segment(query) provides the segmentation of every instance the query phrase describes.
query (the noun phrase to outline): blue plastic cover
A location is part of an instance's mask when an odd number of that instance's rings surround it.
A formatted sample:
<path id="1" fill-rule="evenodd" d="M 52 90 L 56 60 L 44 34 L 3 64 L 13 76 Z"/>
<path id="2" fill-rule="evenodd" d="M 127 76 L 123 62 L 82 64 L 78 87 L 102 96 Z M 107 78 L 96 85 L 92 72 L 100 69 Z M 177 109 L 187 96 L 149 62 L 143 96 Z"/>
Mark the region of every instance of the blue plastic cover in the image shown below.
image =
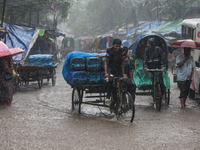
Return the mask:
<path id="1" fill-rule="evenodd" d="M 53 60 L 53 55 L 49 54 L 37 54 L 35 55 L 29 55 L 27 62 L 27 64 L 25 65 L 30 66 L 39 66 L 37 65 L 42 66 L 51 66 L 55 65 L 55 62 Z"/>
<path id="2" fill-rule="evenodd" d="M 91 84 L 95 84 L 100 83 L 101 76 L 100 72 L 87 72 L 88 79 L 88 83 Z"/>
<path id="3" fill-rule="evenodd" d="M 88 78 L 87 77 L 87 72 L 85 71 L 70 71 L 69 75 L 70 73 L 69 80 L 70 80 L 69 83 L 78 84 L 83 84 L 87 83 Z"/>
<path id="4" fill-rule="evenodd" d="M 161 25 L 167 23 L 164 21 L 160 21 L 148 22 L 148 21 L 143 23 L 136 25 L 138 26 L 135 26 L 128 28 L 128 32 L 127 36 L 132 36 L 133 35 L 139 30 L 143 31 L 143 32 L 150 29 L 153 29 Z"/>
<path id="5" fill-rule="evenodd" d="M 20 54 L 15 56 L 13 56 L 13 60 L 23 60 L 23 59 L 26 55 L 30 44 L 34 34 L 35 34 L 36 30 L 31 28 L 22 27 L 6 24 L 2 25 L 5 27 L 6 27 L 8 34 L 6 36 L 6 45 L 10 48 L 19 48 L 26 51 L 25 52 L 25 53 Z"/>
<path id="6" fill-rule="evenodd" d="M 100 71 L 101 67 L 101 59 L 96 57 L 92 58 L 93 57 L 87 59 L 87 71 Z"/>
<path id="7" fill-rule="evenodd" d="M 68 82 L 69 82 L 69 76 L 70 68 L 69 70 L 70 63 L 70 59 L 76 57 L 84 57 L 82 58 L 96 57 L 98 55 L 102 55 L 102 56 L 106 54 L 104 53 L 99 53 L 101 54 L 95 53 L 91 53 L 77 52 L 71 52 L 67 54 L 63 67 L 62 74 L 64 79 Z"/>

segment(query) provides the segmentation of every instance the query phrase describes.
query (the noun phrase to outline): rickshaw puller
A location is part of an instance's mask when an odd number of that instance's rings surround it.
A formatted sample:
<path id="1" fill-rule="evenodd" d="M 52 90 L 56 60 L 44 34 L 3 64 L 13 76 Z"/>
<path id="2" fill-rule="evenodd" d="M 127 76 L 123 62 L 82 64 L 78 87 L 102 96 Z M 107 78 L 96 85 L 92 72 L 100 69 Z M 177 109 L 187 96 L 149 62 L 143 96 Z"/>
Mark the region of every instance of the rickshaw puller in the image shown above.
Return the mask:
<path id="1" fill-rule="evenodd" d="M 114 77 L 125 77 L 128 75 L 124 74 L 125 68 L 125 59 L 127 54 L 122 47 L 121 49 L 121 43 L 122 43 L 120 39 L 115 39 L 113 42 L 113 47 L 112 47 L 108 49 L 107 48 L 105 62 L 104 64 L 105 74 L 106 79 L 111 73 Z M 130 92 L 131 95 L 133 99 L 134 102 L 135 100 L 135 94 L 136 86 L 130 79 L 126 79 L 128 80 L 125 80 L 127 86 L 128 92 Z M 108 82 L 107 85 L 107 94 L 105 103 L 108 104 L 112 103 L 111 102 L 110 100 L 111 94 L 111 89 L 112 87 L 110 82 Z"/>
<path id="2" fill-rule="evenodd" d="M 144 63 L 143 61 L 144 66 L 144 70 L 149 69 L 160 69 L 165 70 L 164 64 L 164 60 L 162 52 L 162 49 L 158 46 L 156 46 L 155 41 L 156 40 L 152 37 L 147 40 L 147 47 L 145 48 L 144 57 Z M 160 72 L 158 76 L 160 83 L 161 89 L 161 93 L 163 97 L 164 97 L 164 96 L 166 89 L 165 85 L 164 85 L 162 72 Z"/>

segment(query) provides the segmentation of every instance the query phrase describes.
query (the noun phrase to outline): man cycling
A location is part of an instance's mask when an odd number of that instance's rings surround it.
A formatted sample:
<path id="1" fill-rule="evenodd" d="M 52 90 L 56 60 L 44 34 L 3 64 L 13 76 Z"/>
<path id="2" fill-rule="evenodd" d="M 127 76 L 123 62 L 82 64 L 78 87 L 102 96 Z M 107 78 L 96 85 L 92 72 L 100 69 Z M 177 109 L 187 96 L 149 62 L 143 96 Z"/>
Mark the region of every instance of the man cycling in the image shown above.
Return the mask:
<path id="1" fill-rule="evenodd" d="M 165 70 L 164 64 L 164 60 L 162 52 L 162 49 L 158 46 L 156 46 L 155 41 L 155 39 L 153 38 L 149 38 L 147 41 L 147 47 L 145 48 L 144 57 L 144 71 L 148 69 L 160 69 Z M 164 96 L 166 88 L 165 87 L 163 80 L 162 71 L 158 76 L 160 83 L 161 88 L 161 92 L 162 96 Z"/>
<path id="2" fill-rule="evenodd" d="M 127 56 L 127 52 L 121 47 L 121 43 L 122 43 L 120 39 L 115 39 L 113 42 L 113 47 L 107 49 L 106 53 L 105 64 L 104 62 L 105 75 L 106 79 L 111 73 L 114 77 L 127 77 L 127 75 L 125 73 L 125 60 Z M 126 79 L 128 80 L 125 80 L 127 86 L 128 92 L 130 92 L 131 95 L 133 99 L 134 102 L 135 98 L 135 91 L 136 87 L 130 79 Z M 110 100 L 111 94 L 111 83 L 108 83 L 107 88 L 107 94 L 105 103 L 108 104 L 112 103 L 111 102 Z"/>

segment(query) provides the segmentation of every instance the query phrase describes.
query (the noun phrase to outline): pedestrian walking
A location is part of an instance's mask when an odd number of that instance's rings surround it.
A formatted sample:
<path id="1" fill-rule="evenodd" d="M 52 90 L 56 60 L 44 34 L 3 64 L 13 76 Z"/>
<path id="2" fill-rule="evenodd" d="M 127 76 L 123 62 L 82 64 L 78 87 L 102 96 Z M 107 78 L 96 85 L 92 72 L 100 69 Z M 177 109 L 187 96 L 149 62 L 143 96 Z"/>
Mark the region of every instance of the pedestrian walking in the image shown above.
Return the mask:
<path id="1" fill-rule="evenodd" d="M 185 103 L 189 93 L 190 86 L 192 79 L 194 71 L 195 63 L 195 62 L 192 56 L 191 55 L 191 48 L 185 47 L 184 48 L 184 53 L 177 56 L 176 59 L 176 63 L 178 67 L 177 74 L 177 78 L 178 86 L 180 90 L 180 96 L 181 108 L 183 109 L 185 107 Z"/>

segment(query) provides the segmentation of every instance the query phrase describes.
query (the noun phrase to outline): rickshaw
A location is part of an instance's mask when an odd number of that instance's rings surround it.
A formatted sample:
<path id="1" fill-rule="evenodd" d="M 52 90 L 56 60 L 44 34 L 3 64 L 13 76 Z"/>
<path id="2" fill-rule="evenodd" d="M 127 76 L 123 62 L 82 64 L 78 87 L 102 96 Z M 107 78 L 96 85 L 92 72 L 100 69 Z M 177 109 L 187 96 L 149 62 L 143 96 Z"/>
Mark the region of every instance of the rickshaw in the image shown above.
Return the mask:
<path id="1" fill-rule="evenodd" d="M 85 36 L 78 39 L 78 49 L 79 51 L 88 52 L 92 52 L 93 44 L 94 40 L 93 37 L 87 36 Z"/>
<path id="2" fill-rule="evenodd" d="M 132 53 L 136 60 L 135 61 L 135 68 L 133 76 L 134 81 L 136 85 L 137 89 L 136 95 L 149 95 L 153 97 L 154 107 L 155 105 L 156 110 L 160 111 L 161 109 L 162 101 L 161 90 L 157 75 L 161 70 L 157 69 L 153 70 L 150 70 L 150 69 L 145 72 L 144 73 L 143 66 L 143 57 L 145 49 L 147 44 L 147 40 L 152 37 L 154 37 L 156 45 L 157 46 L 161 47 L 164 57 L 166 71 L 163 71 L 163 78 L 164 84 L 166 88 L 165 97 L 165 102 L 168 106 L 169 105 L 170 97 L 170 83 L 167 70 L 168 70 L 168 47 L 166 42 L 164 38 L 160 35 L 156 33 L 144 33 L 139 36 L 136 40 L 133 46 Z"/>
<path id="3" fill-rule="evenodd" d="M 112 46 L 114 39 L 113 37 L 107 36 L 105 37 L 104 37 L 101 39 L 99 45 L 100 43 L 99 48 L 100 46 L 100 50 L 105 50 L 110 47 Z"/>
<path id="4" fill-rule="evenodd" d="M 46 61 L 48 57 L 53 57 L 53 55 L 42 55 L 39 54 L 35 55 L 30 55 L 29 58 L 33 57 L 37 58 L 32 60 L 36 60 L 32 62 L 26 61 L 25 63 L 19 62 L 15 63 L 15 69 L 16 71 L 19 75 L 16 80 L 16 91 L 20 86 L 24 85 L 28 86 L 30 82 L 37 82 L 39 90 L 40 89 L 41 89 L 43 85 L 45 78 L 48 82 L 51 78 L 52 84 L 52 86 L 55 86 L 56 82 L 56 69 L 58 64 L 52 61 L 52 62 L 42 62 L 36 61 L 42 59 L 40 58 L 42 57 L 46 57 Z M 43 58 L 44 61 L 45 58 Z"/>
<path id="5" fill-rule="evenodd" d="M 81 107 L 83 104 L 97 106 L 100 110 L 102 114 L 106 116 L 110 116 L 109 114 L 105 114 L 100 108 L 101 107 L 107 108 L 110 110 L 110 114 L 114 113 L 117 117 L 124 116 L 126 120 L 130 121 L 132 123 L 134 119 L 135 113 L 135 108 L 133 100 L 123 83 L 123 78 L 110 76 L 108 79 L 113 81 L 111 95 L 111 99 L 114 103 L 112 109 L 107 105 L 105 103 L 106 96 L 107 90 L 103 65 L 101 58 L 95 56 L 98 54 L 92 53 L 76 52 L 72 52 L 67 55 L 65 62 L 63 66 L 63 71 L 62 73 L 64 78 L 71 87 L 72 89 L 72 110 L 81 113 Z M 101 53 L 103 54 L 98 55 L 105 55 L 105 53 Z M 88 100 L 91 99 L 93 100 Z"/>
<path id="6" fill-rule="evenodd" d="M 62 47 L 61 52 L 62 58 L 65 58 L 68 53 L 74 51 L 75 47 L 75 41 L 73 37 L 64 37 L 64 39 L 62 41 Z"/>

